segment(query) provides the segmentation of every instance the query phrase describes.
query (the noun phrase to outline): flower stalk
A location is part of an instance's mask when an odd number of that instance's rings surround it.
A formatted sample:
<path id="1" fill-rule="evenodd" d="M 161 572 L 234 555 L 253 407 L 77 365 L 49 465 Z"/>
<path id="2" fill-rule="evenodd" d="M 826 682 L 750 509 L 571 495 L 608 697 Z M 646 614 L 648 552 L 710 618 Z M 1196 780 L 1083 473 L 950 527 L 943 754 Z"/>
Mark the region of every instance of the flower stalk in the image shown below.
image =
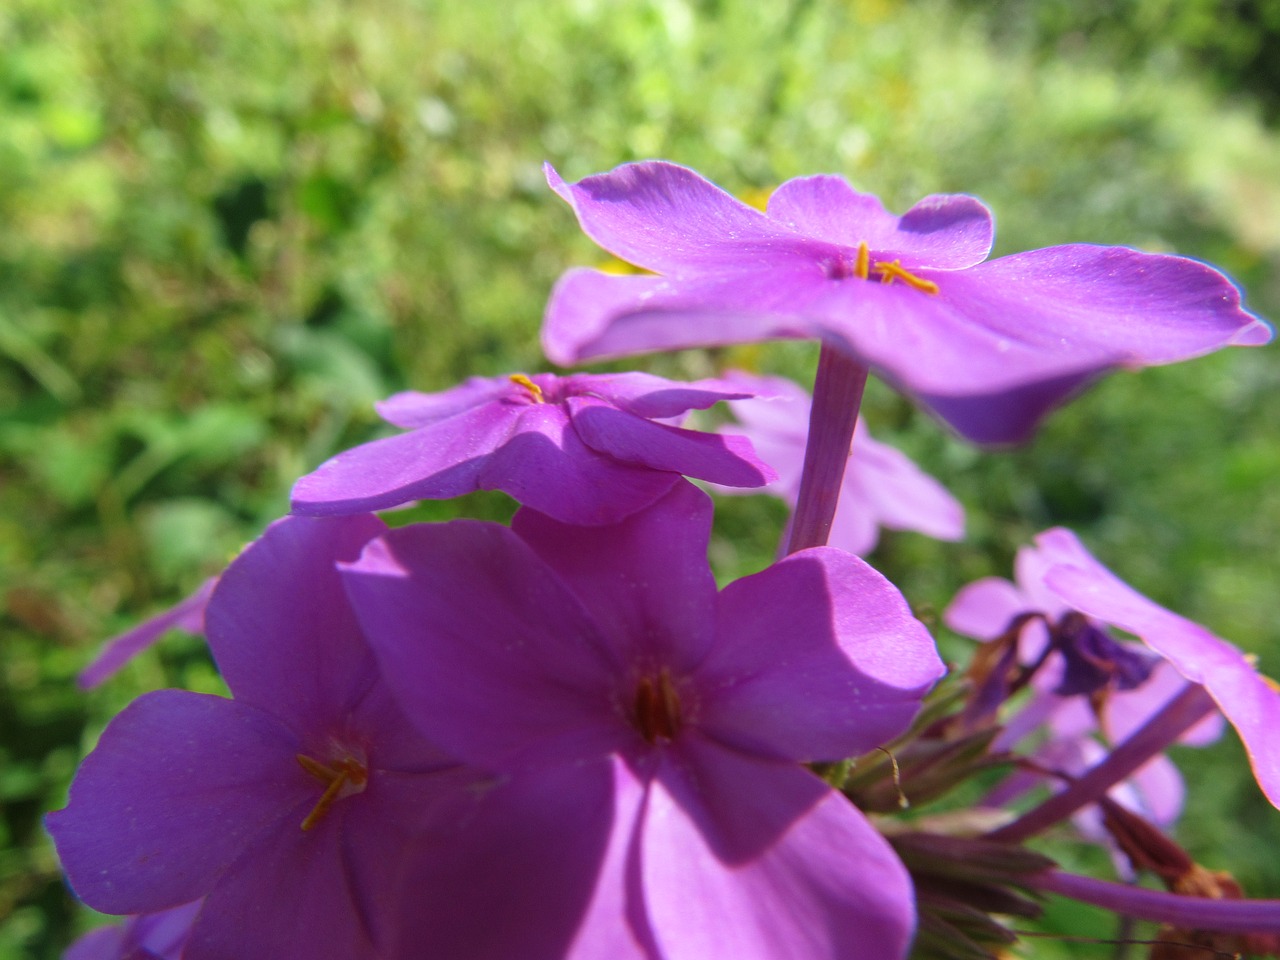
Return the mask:
<path id="1" fill-rule="evenodd" d="M 824 342 L 821 349 L 814 386 L 807 444 L 799 493 L 786 552 L 790 554 L 811 547 L 827 545 L 868 375 L 868 368 Z"/>

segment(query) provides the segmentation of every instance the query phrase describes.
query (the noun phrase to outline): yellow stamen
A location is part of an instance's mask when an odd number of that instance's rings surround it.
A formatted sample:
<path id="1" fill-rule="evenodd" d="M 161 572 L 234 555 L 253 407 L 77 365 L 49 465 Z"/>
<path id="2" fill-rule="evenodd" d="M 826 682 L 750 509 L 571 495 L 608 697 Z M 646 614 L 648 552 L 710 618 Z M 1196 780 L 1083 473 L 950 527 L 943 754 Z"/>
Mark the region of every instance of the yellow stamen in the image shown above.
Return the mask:
<path id="1" fill-rule="evenodd" d="M 527 376 L 523 374 L 513 374 L 508 377 L 510 381 L 524 388 L 529 394 L 532 400 L 536 403 L 545 403 L 542 389 L 533 381 Z"/>
<path id="2" fill-rule="evenodd" d="M 364 766 L 356 760 L 348 758 L 341 761 L 334 767 L 327 766 L 303 754 L 297 754 L 296 758 L 299 764 L 306 772 L 327 785 L 319 800 L 300 825 L 303 831 L 309 831 L 319 823 L 337 800 L 352 793 L 361 792 L 367 783 L 368 775 Z"/>
<path id="3" fill-rule="evenodd" d="M 874 269 L 880 273 L 882 284 L 889 284 L 896 279 L 901 280 L 913 288 L 928 294 L 936 294 L 940 291 L 938 285 L 932 281 L 917 277 L 901 266 L 900 260 L 894 260 L 889 262 L 881 261 L 875 264 Z"/>
<path id="4" fill-rule="evenodd" d="M 858 246 L 854 271 L 856 277 L 865 280 L 869 278 L 869 269 L 870 261 L 868 244 L 863 240 Z"/>

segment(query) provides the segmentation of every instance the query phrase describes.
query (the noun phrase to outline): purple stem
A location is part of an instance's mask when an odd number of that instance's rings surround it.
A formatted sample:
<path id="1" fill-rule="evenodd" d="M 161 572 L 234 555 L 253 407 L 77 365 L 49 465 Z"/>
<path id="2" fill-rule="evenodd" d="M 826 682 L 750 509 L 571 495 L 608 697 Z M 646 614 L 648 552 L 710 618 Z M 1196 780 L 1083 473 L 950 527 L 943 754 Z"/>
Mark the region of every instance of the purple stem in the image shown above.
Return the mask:
<path id="1" fill-rule="evenodd" d="M 792 521 L 786 554 L 827 543 L 852 443 L 854 431 L 868 374 L 868 369 L 844 354 L 824 343 L 821 348 L 813 392 L 808 437 L 798 498 Z"/>
<path id="2" fill-rule="evenodd" d="M 990 833 L 988 839 L 1010 842 L 1020 842 L 1055 824 L 1105 795 L 1107 791 L 1175 741 L 1187 730 L 1215 708 L 1214 702 L 1202 685 L 1190 683 L 1125 741 L 1111 751 L 1107 757 L 1068 786 L 1011 823 Z"/>
<path id="3" fill-rule="evenodd" d="M 1180 929 L 1246 934 L 1280 934 L 1280 900 L 1214 899 L 1188 896 L 1086 877 L 1054 870 L 1023 877 L 1021 881 L 1034 889 L 1060 895 L 1105 908 L 1117 914 L 1173 925 Z"/>

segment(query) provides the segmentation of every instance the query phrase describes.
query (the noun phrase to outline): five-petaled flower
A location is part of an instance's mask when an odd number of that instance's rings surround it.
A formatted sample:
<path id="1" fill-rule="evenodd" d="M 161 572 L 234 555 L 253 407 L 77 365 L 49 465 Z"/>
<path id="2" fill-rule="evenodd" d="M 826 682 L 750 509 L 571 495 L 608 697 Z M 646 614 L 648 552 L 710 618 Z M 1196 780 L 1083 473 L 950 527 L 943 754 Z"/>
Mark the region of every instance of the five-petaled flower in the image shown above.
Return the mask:
<path id="1" fill-rule="evenodd" d="M 377 406 L 384 419 L 409 431 L 342 452 L 296 483 L 291 497 L 295 514 L 330 515 L 385 509 L 416 500 L 450 498 L 486 488 L 504 491 L 521 503 L 569 523 L 613 523 L 662 497 L 682 474 L 731 486 L 759 486 L 775 478 L 773 472 L 757 459 L 746 440 L 687 430 L 662 422 L 726 399 L 741 399 L 751 394 L 716 380 L 681 383 L 642 373 L 598 375 L 578 374 L 472 378 L 458 387 L 435 394 L 405 392 L 392 397 Z"/>
<path id="2" fill-rule="evenodd" d="M 1231 345 L 1258 345 L 1271 339 L 1270 327 L 1241 309 L 1239 292 L 1222 274 L 1197 261 L 1122 248 L 1073 243 L 986 261 L 994 235 L 988 208 L 969 195 L 934 195 L 897 217 L 835 175 L 788 180 L 774 192 L 762 214 L 682 166 L 653 161 L 632 164 L 568 185 L 548 166 L 548 182 L 573 208 L 585 233 L 611 253 L 658 276 L 613 276 L 587 269 L 573 269 L 560 280 L 548 305 L 542 336 L 548 357 L 560 364 L 653 351 L 781 338 L 818 338 L 914 396 L 962 434 L 981 443 L 1025 440 L 1048 411 L 1110 369 L 1175 362 Z"/>
<path id="3" fill-rule="evenodd" d="M 185 960 L 224 960 L 229 957 L 311 960 L 318 957 L 373 958 L 391 916 L 384 905 L 399 894 L 399 869 L 441 810 L 466 793 L 455 788 L 469 777 L 403 718 L 381 678 L 342 589 L 336 563 L 357 558 L 365 543 L 386 529 L 375 517 L 288 518 L 273 525 L 223 573 L 204 614 L 208 643 L 234 699 L 177 690 L 159 690 L 138 698 L 112 721 L 72 783 L 68 807 L 50 814 L 47 822 L 73 889 L 93 908 L 115 914 L 150 914 L 205 897 L 183 954 Z"/>
<path id="4" fill-rule="evenodd" d="M 914 908 L 910 880 L 883 838 L 849 802 L 798 763 L 858 756 L 902 733 L 943 668 L 931 639 L 893 587 L 860 559 L 828 547 L 803 551 L 718 592 L 707 562 L 712 506 L 708 497 L 682 481 L 659 502 L 614 526 L 569 526 L 525 508 L 511 527 L 468 521 L 400 528 L 373 542 L 346 572 L 353 605 L 406 712 L 422 732 L 467 763 L 503 775 L 454 856 L 440 846 L 423 853 L 406 892 L 453 880 L 463 900 L 451 915 L 406 910 L 401 956 L 427 956 L 414 945 L 434 944 L 433 956 L 698 960 L 725 955 L 748 960 L 835 960 L 856 952 L 869 960 L 903 957 L 913 934 Z"/>

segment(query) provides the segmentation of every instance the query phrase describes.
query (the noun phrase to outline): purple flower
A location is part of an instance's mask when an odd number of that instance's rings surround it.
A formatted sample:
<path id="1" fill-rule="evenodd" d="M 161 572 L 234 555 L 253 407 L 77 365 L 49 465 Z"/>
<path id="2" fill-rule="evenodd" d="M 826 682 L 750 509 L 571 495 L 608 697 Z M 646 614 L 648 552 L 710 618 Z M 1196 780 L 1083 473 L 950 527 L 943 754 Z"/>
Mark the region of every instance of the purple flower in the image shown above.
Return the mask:
<path id="1" fill-rule="evenodd" d="M 911 939 L 915 908 L 908 875 L 883 839 L 852 805 L 797 763 L 858 755 L 903 731 L 942 668 L 931 639 L 893 587 L 859 559 L 827 547 L 803 551 L 717 592 L 706 558 L 711 519 L 710 500 L 683 482 L 660 501 L 614 526 L 574 527 L 527 509 L 517 512 L 512 528 L 471 521 L 401 528 L 372 543 L 347 573 L 352 602 L 407 713 L 423 732 L 468 763 L 503 774 L 506 782 L 489 793 L 476 836 L 454 855 L 424 854 L 412 879 L 428 886 L 451 879 L 461 892 L 454 916 L 409 911 L 402 943 L 435 943 L 442 956 L 696 960 L 726 955 L 745 960 L 860 957 L 901 958 Z"/>
<path id="2" fill-rule="evenodd" d="M 203 582 L 196 591 L 173 606 L 108 641 L 94 659 L 79 675 L 78 684 L 83 689 L 94 689 L 114 675 L 135 657 L 156 643 L 171 629 L 180 629 L 193 634 L 202 635 L 204 631 L 204 612 L 217 581 L 215 576 Z"/>
<path id="3" fill-rule="evenodd" d="M 381 679 L 343 591 L 335 563 L 356 558 L 367 541 L 386 529 L 375 517 L 336 519 L 287 518 L 273 525 L 224 572 L 205 613 L 209 646 L 235 699 L 174 690 L 154 691 L 135 700 L 110 723 L 71 785 L 69 805 L 46 820 L 73 889 L 91 907 L 112 914 L 147 914 L 206 897 L 183 956 L 187 959 L 372 957 L 404 859 L 462 774 L 406 722 Z"/>
<path id="4" fill-rule="evenodd" d="M 1239 293 L 1224 276 L 1202 263 L 1123 248 L 1075 244 L 1027 252 L 985 262 L 994 236 L 990 212 L 976 198 L 960 195 L 927 196 L 899 219 L 836 175 L 790 179 L 771 196 L 766 214 L 743 204 L 688 169 L 664 162 L 643 162 L 568 185 L 548 166 L 548 182 L 573 208 L 585 233 L 610 252 L 659 276 L 612 276 L 586 269 L 571 270 L 557 285 L 547 310 L 542 340 L 548 357 L 560 364 L 653 351 L 781 338 L 819 338 L 916 397 L 966 437 L 983 443 L 1024 440 L 1048 411 L 1111 368 L 1170 363 L 1233 345 L 1257 345 L 1270 340 L 1270 327 L 1241 309 Z"/>
<path id="5" fill-rule="evenodd" d="M 63 960 L 181 960 L 194 921 L 202 905 L 200 900 L 155 913 L 132 916 L 122 923 L 97 928 L 80 937 L 64 954 Z"/>
<path id="6" fill-rule="evenodd" d="M 828 542 L 832 546 L 864 556 L 876 547 L 879 527 L 912 530 L 943 540 L 961 540 L 964 534 L 964 509 L 939 482 L 919 469 L 907 456 L 891 446 L 876 441 L 859 420 Z M 741 426 L 721 427 L 721 432 L 745 435 L 760 457 L 778 473 L 778 479 L 758 491 L 778 496 L 794 508 L 798 497 L 809 424 L 810 398 L 805 389 L 781 377 L 760 378 L 732 371 L 723 379 L 757 395 L 755 399 L 733 400 L 728 405 Z"/>
<path id="7" fill-rule="evenodd" d="M 1036 536 L 1036 550 L 1019 554 L 1019 584 L 1028 594 L 1029 605 L 1018 597 L 1018 589 L 994 578 L 976 583 L 962 591 L 947 613 L 947 623 L 959 631 L 980 637 L 994 625 L 995 609 L 1003 605 L 1006 612 L 1016 605 L 1059 619 L 1082 615 L 1094 623 L 1108 624 L 1137 636 L 1187 681 L 1202 685 L 1243 740 L 1259 785 L 1273 804 L 1280 805 L 1280 750 L 1273 733 L 1280 728 L 1280 690 L 1256 671 L 1250 659 L 1233 645 L 1137 593 L 1100 564 L 1068 529 L 1055 528 Z M 1117 741 L 1143 725 L 1158 705 L 1151 694 L 1141 697 L 1125 721 L 1114 721 Z M 1189 742 L 1204 742 L 1213 729 L 1202 724 L 1190 731 Z M 1135 696 L 1147 688 L 1137 685 Z"/>
<path id="8" fill-rule="evenodd" d="M 523 504 L 570 523 L 587 524 L 613 522 L 653 502 L 671 488 L 681 474 L 733 486 L 758 486 L 774 478 L 744 440 L 686 430 L 658 421 L 748 395 L 716 380 L 682 384 L 641 373 L 557 376 L 550 374 L 470 379 L 458 387 L 437 394 L 400 393 L 379 405 L 379 412 L 386 420 L 411 432 L 369 443 L 337 455 L 295 485 L 291 499 L 295 514 L 332 515 L 390 508 L 413 500 L 449 498 L 482 489 L 501 489 Z"/>

